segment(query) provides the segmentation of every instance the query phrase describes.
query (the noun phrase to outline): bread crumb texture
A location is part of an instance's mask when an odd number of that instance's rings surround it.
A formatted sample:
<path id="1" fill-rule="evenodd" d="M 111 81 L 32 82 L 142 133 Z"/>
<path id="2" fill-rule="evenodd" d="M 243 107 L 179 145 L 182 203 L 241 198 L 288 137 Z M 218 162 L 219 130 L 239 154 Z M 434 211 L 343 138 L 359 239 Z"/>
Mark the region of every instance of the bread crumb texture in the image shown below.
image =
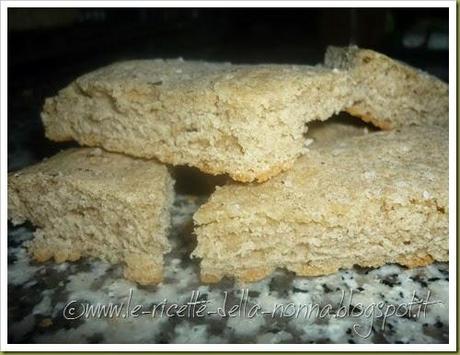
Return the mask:
<path id="1" fill-rule="evenodd" d="M 238 65 L 193 61 L 159 60 L 138 60 L 116 63 L 82 76 L 60 91 L 57 96 L 46 100 L 42 114 L 47 137 L 55 141 L 75 140 L 85 146 L 100 146 L 109 151 L 119 152 L 142 158 L 154 158 L 169 164 L 194 166 L 207 173 L 214 174 L 228 173 L 233 179 L 241 182 L 264 181 L 290 168 L 296 159 L 304 153 L 304 136 L 307 121 L 324 120 L 353 104 L 350 92 L 348 71 L 333 70 L 320 66 L 276 65 Z"/>
<path id="2" fill-rule="evenodd" d="M 225 276 L 234 277 L 240 281 L 249 282 L 263 278 L 277 268 L 285 268 L 303 276 L 323 275 L 356 265 L 374 267 L 389 263 L 397 263 L 411 267 L 426 265 L 436 260 L 448 262 L 448 131 L 444 127 L 412 127 L 399 130 L 351 135 L 340 140 L 330 139 L 333 135 L 321 133 L 327 140 L 314 142 L 308 154 L 298 160 L 291 170 L 259 185 L 232 183 L 218 189 L 194 216 L 198 244 L 192 255 L 201 259 L 201 279 L 206 282 L 216 282 Z"/>
<path id="3" fill-rule="evenodd" d="M 167 238 L 167 230 L 170 224 L 170 209 L 173 199 L 173 182 L 165 166 L 155 162 L 132 158 L 104 151 L 98 148 L 79 148 L 66 150 L 36 165 L 8 174 L 8 218 L 16 225 L 28 220 L 36 226 L 35 237 L 28 245 L 29 251 L 37 261 L 42 262 L 53 259 L 57 262 L 74 261 L 87 256 L 97 257 L 112 263 L 124 263 L 124 277 L 142 284 L 150 284 L 162 281 L 163 255 L 170 251 L 170 245 Z"/>
<path id="4" fill-rule="evenodd" d="M 347 47 L 331 47 L 327 49 L 325 57 L 325 65 L 331 68 L 350 71 L 350 83 L 353 87 L 354 103 L 346 108 L 347 112 L 383 129 L 390 129 L 412 125 L 435 125 L 448 126 L 448 84 L 435 77 L 401 62 L 394 60 L 383 54 L 367 49 L 361 49 L 355 46 Z"/>

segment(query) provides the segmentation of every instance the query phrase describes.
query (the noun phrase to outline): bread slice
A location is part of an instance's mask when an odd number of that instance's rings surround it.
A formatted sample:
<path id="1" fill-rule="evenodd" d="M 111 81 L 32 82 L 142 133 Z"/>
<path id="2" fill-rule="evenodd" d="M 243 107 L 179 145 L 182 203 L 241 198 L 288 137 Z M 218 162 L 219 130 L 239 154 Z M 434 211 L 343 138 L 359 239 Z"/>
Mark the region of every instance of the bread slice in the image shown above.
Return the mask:
<path id="1" fill-rule="evenodd" d="M 344 112 L 331 118 L 324 122 L 312 122 L 309 126 L 306 136 L 306 147 L 315 149 L 317 147 L 335 143 L 347 138 L 369 134 L 371 132 L 375 132 L 379 129 L 374 126 L 363 121 Z"/>
<path id="2" fill-rule="evenodd" d="M 266 180 L 291 166 L 296 158 L 303 153 L 305 123 L 314 120 L 324 120 L 352 103 L 349 93 L 348 77 L 346 73 L 321 67 L 290 65 L 237 65 L 177 60 L 137 60 L 113 64 L 78 78 L 56 96 L 45 101 L 42 116 L 47 138 L 56 141 L 76 140 L 82 145 L 103 147 L 107 150 L 144 158 L 156 158 L 164 163 L 193 166 L 213 175 L 228 173 L 235 180 L 245 182 Z"/>
<path id="3" fill-rule="evenodd" d="M 370 133 L 321 144 L 319 141 L 313 144 L 309 153 L 297 161 L 291 170 L 259 185 L 244 185 L 233 183 L 217 189 L 206 204 L 201 206 L 194 216 L 198 244 L 192 256 L 201 258 L 201 277 L 204 282 L 216 282 L 225 276 L 234 277 L 240 281 L 251 282 L 265 277 L 276 268 L 285 268 L 303 276 L 313 276 L 332 273 L 341 268 L 349 268 L 356 264 L 365 267 L 376 267 L 388 263 L 397 263 L 411 267 L 426 265 L 434 260 L 448 261 L 448 131 L 439 127 L 413 127 L 399 131 Z"/>
<path id="4" fill-rule="evenodd" d="M 38 227 L 34 238 L 27 247 L 37 261 L 42 262 L 53 258 L 57 262 L 72 261 L 88 256 L 100 258 L 112 263 L 124 262 L 124 277 L 142 284 L 159 283 L 162 279 L 163 255 L 171 249 L 166 235 L 170 222 L 169 210 L 173 200 L 173 182 L 166 168 L 158 163 L 105 152 L 100 149 L 83 148 L 66 150 L 47 160 L 17 172 L 8 174 L 8 218 L 16 225 L 28 220 Z"/>
<path id="5" fill-rule="evenodd" d="M 397 61 L 377 52 L 352 46 L 344 48 L 336 47 L 328 47 L 325 57 L 325 63 L 327 67 L 349 70 L 354 88 L 355 101 L 350 107 L 346 108 L 347 112 L 375 125 L 383 129 L 391 129 L 411 125 L 448 125 L 448 85 L 435 77 L 401 62 Z"/>

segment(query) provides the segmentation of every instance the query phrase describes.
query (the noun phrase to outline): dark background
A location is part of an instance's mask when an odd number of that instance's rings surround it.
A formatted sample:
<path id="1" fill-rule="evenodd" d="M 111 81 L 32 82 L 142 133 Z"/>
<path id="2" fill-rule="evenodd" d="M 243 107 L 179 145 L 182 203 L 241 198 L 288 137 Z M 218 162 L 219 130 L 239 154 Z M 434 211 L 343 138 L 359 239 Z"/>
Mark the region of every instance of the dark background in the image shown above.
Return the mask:
<path id="1" fill-rule="evenodd" d="M 212 61 L 230 61 L 236 63 L 260 63 L 264 62 L 310 64 L 321 63 L 326 46 L 356 44 L 362 47 L 374 49 L 428 71 L 446 81 L 448 77 L 448 9 L 290 9 L 286 8 L 258 9 L 214 9 L 210 8 L 192 9 L 115 9 L 10 9 L 8 16 L 8 171 L 15 170 L 52 154 L 69 145 L 55 144 L 46 140 L 39 116 L 45 97 L 54 95 L 76 77 L 88 71 L 115 61 L 138 58 L 169 58 L 200 59 Z"/>

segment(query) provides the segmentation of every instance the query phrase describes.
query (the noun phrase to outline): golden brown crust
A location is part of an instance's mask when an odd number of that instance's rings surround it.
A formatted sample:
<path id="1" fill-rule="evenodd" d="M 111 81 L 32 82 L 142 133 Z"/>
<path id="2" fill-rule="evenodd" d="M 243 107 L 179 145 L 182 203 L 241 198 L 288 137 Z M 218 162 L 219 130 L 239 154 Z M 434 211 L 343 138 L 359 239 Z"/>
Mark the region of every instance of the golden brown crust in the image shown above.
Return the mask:
<path id="1" fill-rule="evenodd" d="M 201 270 L 201 281 L 205 283 L 217 283 L 225 276 L 235 278 L 238 282 L 247 283 L 256 282 L 269 276 L 274 270 L 270 268 L 244 268 L 231 273 L 220 270 Z M 329 263 L 325 265 L 313 265 L 309 264 L 297 265 L 287 265 L 285 269 L 295 272 L 297 276 L 306 277 L 313 277 L 331 274 L 336 272 L 343 267 L 339 264 Z M 396 264 L 410 268 L 422 267 L 430 264 L 434 262 L 432 255 L 416 253 L 411 255 L 402 255 L 396 259 Z M 357 264 L 358 266 L 375 268 L 384 265 L 385 261 L 377 262 L 369 262 Z"/>
<path id="2" fill-rule="evenodd" d="M 158 259 L 158 255 L 156 260 L 150 255 L 129 254 L 125 256 L 124 260 L 125 266 L 123 272 L 123 276 L 127 279 L 138 283 L 142 285 L 156 284 L 162 282 L 163 278 L 163 265 L 157 261 Z M 79 260 L 82 256 L 81 252 L 76 249 L 67 250 L 38 247 L 36 247 L 32 244 L 29 247 L 29 251 L 34 259 L 35 260 L 40 263 L 48 261 L 52 259 L 57 263 L 72 262 Z"/>
<path id="3" fill-rule="evenodd" d="M 123 271 L 123 276 L 127 279 L 135 282 L 141 285 L 154 285 L 162 282 L 164 278 L 163 277 L 162 268 L 157 271 L 152 271 L 148 272 L 142 269 L 143 268 L 138 268 L 134 269 L 125 267 Z"/>
<path id="4" fill-rule="evenodd" d="M 434 262 L 434 261 L 433 257 L 429 254 L 423 254 L 417 253 L 415 254 L 406 256 L 404 255 L 399 257 L 397 260 L 398 263 L 407 267 L 410 268 L 420 267 L 428 265 Z"/>
<path id="5" fill-rule="evenodd" d="M 283 164 L 277 165 L 279 166 L 274 166 L 270 169 L 262 173 L 260 173 L 256 176 L 255 181 L 259 183 L 261 183 L 269 180 L 270 178 L 275 176 L 283 172 L 288 170 L 293 166 L 294 162 L 295 161 L 290 161 Z M 245 182 L 249 182 L 249 179 L 248 181 Z"/>
<path id="6" fill-rule="evenodd" d="M 254 181 L 260 183 L 267 181 L 271 178 L 281 173 L 290 169 L 294 163 L 294 159 L 285 163 L 273 166 L 269 169 L 262 172 L 234 173 L 227 174 L 234 180 L 239 182 L 248 183 Z M 197 164 L 197 168 L 206 173 L 213 175 L 220 175 L 226 172 L 223 170 L 219 170 L 214 168 L 208 164 Z M 170 163 L 172 162 L 164 161 L 164 163 Z"/>
<path id="7" fill-rule="evenodd" d="M 343 110 L 351 115 L 359 118 L 366 122 L 371 123 L 376 126 L 384 130 L 389 130 L 393 129 L 392 123 L 385 119 L 379 118 L 371 113 L 367 110 L 361 105 L 354 105 Z"/>
<path id="8" fill-rule="evenodd" d="M 156 284 L 162 282 L 163 278 L 163 265 L 157 261 L 153 259 L 151 255 L 128 254 L 125 257 L 124 261 L 126 265 L 124 266 L 123 274 L 125 278 L 133 281 L 143 285 Z"/>
<path id="9" fill-rule="evenodd" d="M 62 263 L 67 261 L 71 261 L 71 262 L 79 260 L 82 256 L 78 250 L 71 250 L 67 251 L 59 250 L 54 250 L 50 248 L 36 248 L 32 246 L 28 249 L 34 259 L 38 262 L 45 262 L 54 258 L 55 263 Z"/>
<path id="10" fill-rule="evenodd" d="M 231 273 L 229 274 L 223 271 L 214 270 L 212 271 L 206 270 L 205 272 L 202 268 L 200 276 L 201 281 L 205 283 L 216 283 L 220 281 L 223 277 L 227 276 L 234 277 L 240 282 L 255 282 L 263 279 L 273 272 L 273 269 L 265 267 L 259 267 L 255 268 L 240 269 L 235 271 L 235 273 Z"/>
<path id="11" fill-rule="evenodd" d="M 224 275 L 217 273 L 206 273 L 201 270 L 200 278 L 203 283 L 216 283 L 220 281 L 224 276 Z"/>

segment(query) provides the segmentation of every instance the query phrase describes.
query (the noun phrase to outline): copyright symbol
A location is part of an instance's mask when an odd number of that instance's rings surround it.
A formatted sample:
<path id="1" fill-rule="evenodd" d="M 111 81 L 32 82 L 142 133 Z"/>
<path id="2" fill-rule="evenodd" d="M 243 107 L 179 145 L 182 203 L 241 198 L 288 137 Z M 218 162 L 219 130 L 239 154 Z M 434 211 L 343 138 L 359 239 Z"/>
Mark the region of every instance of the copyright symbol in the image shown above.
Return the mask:
<path id="1" fill-rule="evenodd" d="M 63 317 L 67 320 L 75 320 L 81 318 L 84 314 L 85 307 L 80 303 L 78 301 L 74 300 L 66 304 L 63 310 Z"/>

